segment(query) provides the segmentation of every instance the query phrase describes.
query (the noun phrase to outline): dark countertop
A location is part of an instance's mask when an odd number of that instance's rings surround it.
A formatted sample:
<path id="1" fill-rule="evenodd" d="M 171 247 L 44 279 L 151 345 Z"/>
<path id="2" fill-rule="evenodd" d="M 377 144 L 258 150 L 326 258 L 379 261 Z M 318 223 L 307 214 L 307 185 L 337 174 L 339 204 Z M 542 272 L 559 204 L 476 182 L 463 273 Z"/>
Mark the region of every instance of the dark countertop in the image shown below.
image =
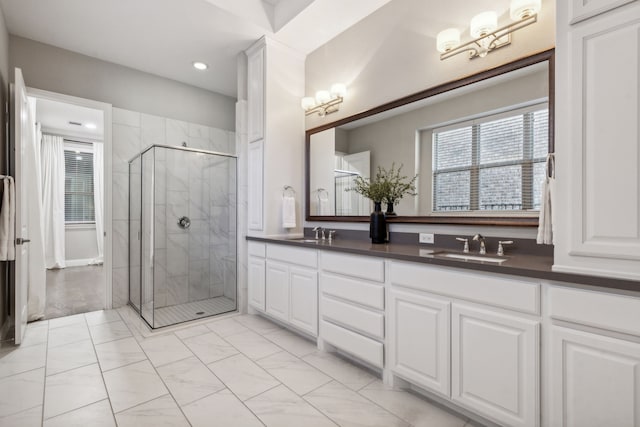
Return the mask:
<path id="1" fill-rule="evenodd" d="M 289 245 L 298 247 L 380 257 L 450 267 L 548 280 L 615 289 L 640 292 L 640 281 L 567 273 L 552 271 L 553 257 L 549 256 L 514 254 L 504 256 L 507 260 L 501 263 L 470 261 L 440 257 L 426 252 L 434 252 L 445 251 L 449 253 L 463 253 L 448 248 L 414 244 L 393 243 L 381 244 L 373 244 L 367 240 L 335 239 L 331 242 L 319 240 L 314 242 L 305 242 L 300 239 L 293 239 L 258 237 L 247 236 L 247 240 Z M 497 258 L 492 253 L 487 257 Z M 469 255 L 478 255 L 472 251 Z"/>

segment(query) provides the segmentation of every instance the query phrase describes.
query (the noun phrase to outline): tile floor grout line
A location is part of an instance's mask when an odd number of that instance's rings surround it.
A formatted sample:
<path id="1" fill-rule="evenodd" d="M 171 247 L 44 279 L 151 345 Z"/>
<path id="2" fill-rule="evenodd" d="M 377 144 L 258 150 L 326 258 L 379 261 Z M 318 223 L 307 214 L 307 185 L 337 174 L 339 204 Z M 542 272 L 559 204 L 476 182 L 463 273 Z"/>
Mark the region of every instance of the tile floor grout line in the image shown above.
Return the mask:
<path id="1" fill-rule="evenodd" d="M 104 401 L 109 400 L 109 399 L 110 398 L 106 397 L 104 398 L 99 400 L 91 403 L 85 404 L 81 406 L 74 409 L 71 409 L 56 415 L 50 417 L 45 419 L 43 418 L 43 424 L 45 420 L 46 421 L 65 415 L 90 406 Z"/>
<path id="2" fill-rule="evenodd" d="M 43 382 L 42 397 L 42 407 L 40 420 L 40 424 L 44 426 L 44 414 L 45 408 L 46 388 L 47 370 L 48 360 L 49 342 L 50 322 L 47 322 L 47 334 L 45 354 L 44 378 Z"/>
<path id="3" fill-rule="evenodd" d="M 107 398 L 111 412 L 112 418 L 117 427 L 117 422 L 115 414 L 109 393 L 104 377 L 104 373 L 102 369 L 102 365 L 100 364 L 100 360 L 97 355 L 96 346 L 89 327 L 89 333 L 92 344 L 97 361 L 99 372 L 100 370 L 100 376 L 102 380 L 102 384 L 104 388 Z M 85 323 L 87 323 L 88 328 L 88 323 L 85 316 Z M 125 326 L 129 327 L 125 323 Z M 118 316 L 120 316 L 118 312 Z"/>
<path id="4" fill-rule="evenodd" d="M 29 408 L 24 409 L 14 413 L 10 413 L 2 416 L 0 417 L 0 421 L 2 421 L 4 419 L 14 416 L 24 413 L 25 413 L 38 407 L 39 406 L 45 406 L 43 405 L 36 405 Z M 42 418 L 42 413 L 41 416 Z"/>

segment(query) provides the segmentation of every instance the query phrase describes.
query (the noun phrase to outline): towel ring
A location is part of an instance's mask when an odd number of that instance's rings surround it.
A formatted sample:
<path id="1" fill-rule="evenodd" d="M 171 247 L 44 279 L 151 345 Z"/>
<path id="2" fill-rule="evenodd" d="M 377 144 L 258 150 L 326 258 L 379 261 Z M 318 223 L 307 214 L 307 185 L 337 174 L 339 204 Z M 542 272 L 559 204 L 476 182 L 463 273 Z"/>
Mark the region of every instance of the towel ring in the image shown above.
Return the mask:
<path id="1" fill-rule="evenodd" d="M 292 186 L 286 185 L 285 184 L 282 195 L 284 197 L 288 195 L 291 196 L 295 196 L 296 194 L 296 193 Z"/>

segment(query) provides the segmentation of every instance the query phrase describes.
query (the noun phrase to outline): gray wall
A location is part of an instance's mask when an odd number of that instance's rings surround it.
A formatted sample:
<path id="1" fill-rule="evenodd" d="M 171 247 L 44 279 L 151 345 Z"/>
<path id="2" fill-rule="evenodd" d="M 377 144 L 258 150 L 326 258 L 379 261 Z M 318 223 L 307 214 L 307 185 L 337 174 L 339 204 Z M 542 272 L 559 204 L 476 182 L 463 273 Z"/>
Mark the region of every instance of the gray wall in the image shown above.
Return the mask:
<path id="1" fill-rule="evenodd" d="M 109 103 L 116 107 L 227 130 L 235 130 L 235 99 L 230 97 L 98 59 L 12 35 L 10 39 L 10 57 L 11 71 L 15 66 L 22 69 L 27 86 Z"/>
<path id="2" fill-rule="evenodd" d="M 8 98 L 7 90 L 9 78 L 9 36 L 2 11 L 0 8 L 0 105 L 4 105 Z M 6 322 L 7 288 L 7 282 L 6 278 L 7 270 L 7 262 L 0 262 L 0 334 L 2 333 Z M 5 131 L 0 132 L 0 164 L 0 174 L 5 174 L 7 170 L 6 167 L 6 150 L 7 144 Z M 0 108 L 0 123 L 5 123 L 7 119 L 4 112 L 5 108 Z M 1 335 L 0 339 L 4 338 Z"/>

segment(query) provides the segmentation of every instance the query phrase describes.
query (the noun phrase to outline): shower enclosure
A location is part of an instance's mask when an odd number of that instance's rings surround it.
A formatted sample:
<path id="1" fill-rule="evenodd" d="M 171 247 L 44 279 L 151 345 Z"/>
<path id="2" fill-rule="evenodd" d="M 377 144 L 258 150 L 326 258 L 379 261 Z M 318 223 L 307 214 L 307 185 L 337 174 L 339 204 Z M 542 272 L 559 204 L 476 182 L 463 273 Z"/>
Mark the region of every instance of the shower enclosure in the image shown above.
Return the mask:
<path id="1" fill-rule="evenodd" d="M 236 156 L 183 147 L 153 145 L 134 157 L 129 163 L 129 302 L 152 329 L 237 310 L 236 252 Z"/>

